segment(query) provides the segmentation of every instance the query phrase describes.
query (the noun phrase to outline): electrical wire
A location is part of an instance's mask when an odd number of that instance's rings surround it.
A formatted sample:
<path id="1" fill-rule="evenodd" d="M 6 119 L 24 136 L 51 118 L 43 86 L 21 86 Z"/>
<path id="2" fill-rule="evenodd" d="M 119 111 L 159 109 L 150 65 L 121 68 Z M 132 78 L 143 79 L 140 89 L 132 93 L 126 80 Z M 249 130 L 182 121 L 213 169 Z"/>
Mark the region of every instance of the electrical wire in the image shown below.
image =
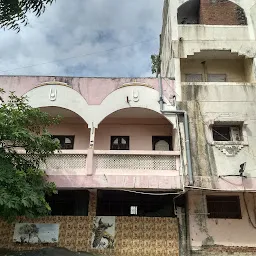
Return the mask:
<path id="1" fill-rule="evenodd" d="M 248 217 L 249 222 L 254 229 L 256 229 L 256 225 L 254 224 L 252 220 L 249 212 L 248 207 L 245 196 L 245 192 L 243 192 L 243 196 L 245 207 Z"/>
<path id="2" fill-rule="evenodd" d="M 147 195 L 158 196 L 173 195 L 177 195 L 182 193 L 176 192 L 172 192 L 164 193 L 166 192 L 162 193 L 155 193 L 145 192 L 132 190 L 120 189 L 119 190 L 120 191 L 129 192 L 131 193 L 140 194 Z"/>
<path id="3" fill-rule="evenodd" d="M 134 46 L 135 45 L 144 43 L 153 41 L 158 40 L 158 38 L 155 38 L 151 39 L 142 41 L 138 41 L 128 45 L 122 45 L 118 47 L 112 48 L 106 50 L 98 51 L 90 53 L 75 56 L 59 59 L 57 59 L 52 61 L 44 62 L 36 64 L 25 66 L 18 67 L 13 69 L 4 70 L 0 70 L 1 73 L 10 72 L 16 70 L 22 69 L 29 68 L 42 65 L 49 64 L 57 62 L 64 61 L 77 58 L 90 56 L 100 54 L 109 52 L 125 48 Z"/>

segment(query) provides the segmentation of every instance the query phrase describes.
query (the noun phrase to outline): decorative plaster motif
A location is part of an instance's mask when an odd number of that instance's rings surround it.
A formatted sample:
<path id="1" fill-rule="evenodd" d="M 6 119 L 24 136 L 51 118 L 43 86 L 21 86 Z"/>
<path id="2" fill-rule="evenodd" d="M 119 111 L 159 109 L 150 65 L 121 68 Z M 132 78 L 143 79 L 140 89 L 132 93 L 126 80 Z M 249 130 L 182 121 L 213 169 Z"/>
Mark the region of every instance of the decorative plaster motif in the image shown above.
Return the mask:
<path id="1" fill-rule="evenodd" d="M 148 87 L 154 89 L 154 87 L 145 83 L 139 82 L 132 82 L 128 83 L 125 83 L 122 85 L 118 87 L 118 89 L 129 86 L 143 86 Z"/>
<path id="2" fill-rule="evenodd" d="M 132 92 L 133 96 L 133 100 L 134 102 L 138 102 L 139 100 L 139 92 L 137 90 L 133 90 Z"/>
<path id="3" fill-rule="evenodd" d="M 51 87 L 49 95 L 49 99 L 52 101 L 55 101 L 57 98 L 57 89 L 52 89 Z"/>
<path id="4" fill-rule="evenodd" d="M 245 146 L 241 144 L 239 145 L 226 145 L 220 144 L 222 145 L 215 144 L 215 147 L 218 149 L 227 156 L 231 156 L 231 157 L 236 155 L 236 154 Z"/>
<path id="5" fill-rule="evenodd" d="M 57 81 L 51 81 L 49 82 L 45 82 L 40 84 L 35 87 L 38 87 L 48 85 L 59 85 L 63 86 L 72 87 L 66 83 Z"/>

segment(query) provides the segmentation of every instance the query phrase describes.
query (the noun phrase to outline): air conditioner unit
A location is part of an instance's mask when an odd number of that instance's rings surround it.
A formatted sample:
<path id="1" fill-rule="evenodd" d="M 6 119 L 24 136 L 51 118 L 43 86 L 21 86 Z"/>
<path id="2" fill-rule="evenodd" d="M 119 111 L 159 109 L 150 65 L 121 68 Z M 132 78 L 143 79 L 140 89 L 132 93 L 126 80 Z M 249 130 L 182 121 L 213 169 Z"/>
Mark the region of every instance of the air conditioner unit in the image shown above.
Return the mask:
<path id="1" fill-rule="evenodd" d="M 242 136 L 240 127 L 231 127 L 231 129 L 230 129 L 232 141 L 240 141 L 242 140 Z"/>

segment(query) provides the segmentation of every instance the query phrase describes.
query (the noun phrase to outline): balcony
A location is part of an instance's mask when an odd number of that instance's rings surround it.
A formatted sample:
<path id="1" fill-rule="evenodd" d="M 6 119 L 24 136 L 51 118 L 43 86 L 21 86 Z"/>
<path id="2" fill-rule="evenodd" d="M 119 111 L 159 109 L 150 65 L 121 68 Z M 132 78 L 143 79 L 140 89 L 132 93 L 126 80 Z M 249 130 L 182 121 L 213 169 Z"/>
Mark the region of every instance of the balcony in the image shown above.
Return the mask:
<path id="1" fill-rule="evenodd" d="M 49 158 L 41 167 L 47 173 L 49 180 L 55 182 L 59 188 L 123 188 L 181 189 L 180 168 L 180 154 L 172 123 L 160 114 L 149 110 L 134 108 L 132 109 L 124 109 L 113 113 L 105 118 L 94 131 L 94 137 L 92 140 L 89 130 L 84 124 L 76 118 L 71 120 L 72 114 L 67 112 L 68 115 L 61 124 L 50 128 L 51 134 L 59 137 L 60 142 L 66 143 L 72 137 L 72 145 L 68 145 L 70 149 L 64 149 Z"/>
<path id="2" fill-rule="evenodd" d="M 46 162 L 41 165 L 41 168 L 46 171 L 48 175 L 85 175 L 86 173 L 86 168 L 87 150 L 61 150 L 63 151 L 59 152 L 52 156 L 47 159 Z"/>
<path id="3" fill-rule="evenodd" d="M 131 174 L 144 175 L 171 175 L 179 169 L 179 159 L 180 153 L 175 151 L 161 151 L 118 151 L 94 150 L 94 163 L 96 174 L 104 174 L 127 175 Z"/>
<path id="4" fill-rule="evenodd" d="M 178 25 L 178 37 L 180 40 L 173 41 L 173 48 L 175 52 L 179 53 L 179 58 L 187 58 L 187 57 L 203 50 L 228 50 L 233 53 L 237 53 L 242 56 L 246 56 L 248 58 L 253 58 L 255 54 L 256 50 L 255 43 L 250 37 L 248 26 L 243 26 L 209 25 L 194 25 Z"/>
<path id="5" fill-rule="evenodd" d="M 182 189 L 182 185 L 180 167 L 180 152 L 176 151 L 126 151 L 98 150 L 93 151 L 89 149 L 88 151 L 76 151 L 78 150 L 63 151 L 52 156 L 40 167 L 46 171 L 50 181 L 55 182 L 58 188 L 80 188 L 84 187 L 95 188 L 125 188 L 148 189 Z"/>
<path id="6" fill-rule="evenodd" d="M 96 175 L 106 174 L 115 175 L 127 175 L 131 174 L 148 175 L 152 174 L 157 175 L 173 175 L 179 168 L 179 162 L 180 152 L 176 151 L 133 151 L 99 150 L 94 150 L 92 158 L 94 168 L 93 173 Z M 41 165 L 41 168 L 46 171 L 48 175 L 87 175 L 87 150 L 63 150 L 48 158 L 46 162 Z"/>

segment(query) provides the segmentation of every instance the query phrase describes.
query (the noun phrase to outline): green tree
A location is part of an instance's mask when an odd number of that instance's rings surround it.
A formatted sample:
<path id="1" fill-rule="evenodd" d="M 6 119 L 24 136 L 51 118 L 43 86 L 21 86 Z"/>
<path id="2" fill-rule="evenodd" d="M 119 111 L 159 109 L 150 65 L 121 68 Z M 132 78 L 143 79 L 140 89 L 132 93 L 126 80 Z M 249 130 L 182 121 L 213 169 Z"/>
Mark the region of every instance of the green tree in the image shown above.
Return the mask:
<path id="1" fill-rule="evenodd" d="M 157 78 L 159 74 L 160 74 L 161 68 L 161 60 L 159 55 L 151 55 L 151 65 L 152 63 L 151 68 L 152 74 L 156 74 Z"/>
<path id="2" fill-rule="evenodd" d="M 50 211 L 50 207 L 46 201 L 45 196 L 56 192 L 55 184 L 47 181 L 45 172 L 40 169 L 40 165 L 59 148 L 59 143 L 53 140 L 47 130 L 50 125 L 58 123 L 59 118 L 54 118 L 36 108 L 29 106 L 25 97 L 17 97 L 14 93 L 10 93 L 8 100 L 4 101 L 0 96 L 0 189 L 0 216 L 8 221 L 13 221 L 18 216 L 25 216 L 31 218 L 47 215 Z M 2 94 L 5 91 L 1 90 Z M 22 155 L 20 150 L 22 149 Z"/>
<path id="3" fill-rule="evenodd" d="M 22 24 L 27 25 L 28 23 L 27 13 L 29 12 L 33 13 L 38 17 L 45 11 L 46 5 L 51 4 L 55 0 L 0 0 L 0 27 L 3 28 L 11 29 L 15 30 L 19 32 L 20 30 L 20 24 Z"/>

